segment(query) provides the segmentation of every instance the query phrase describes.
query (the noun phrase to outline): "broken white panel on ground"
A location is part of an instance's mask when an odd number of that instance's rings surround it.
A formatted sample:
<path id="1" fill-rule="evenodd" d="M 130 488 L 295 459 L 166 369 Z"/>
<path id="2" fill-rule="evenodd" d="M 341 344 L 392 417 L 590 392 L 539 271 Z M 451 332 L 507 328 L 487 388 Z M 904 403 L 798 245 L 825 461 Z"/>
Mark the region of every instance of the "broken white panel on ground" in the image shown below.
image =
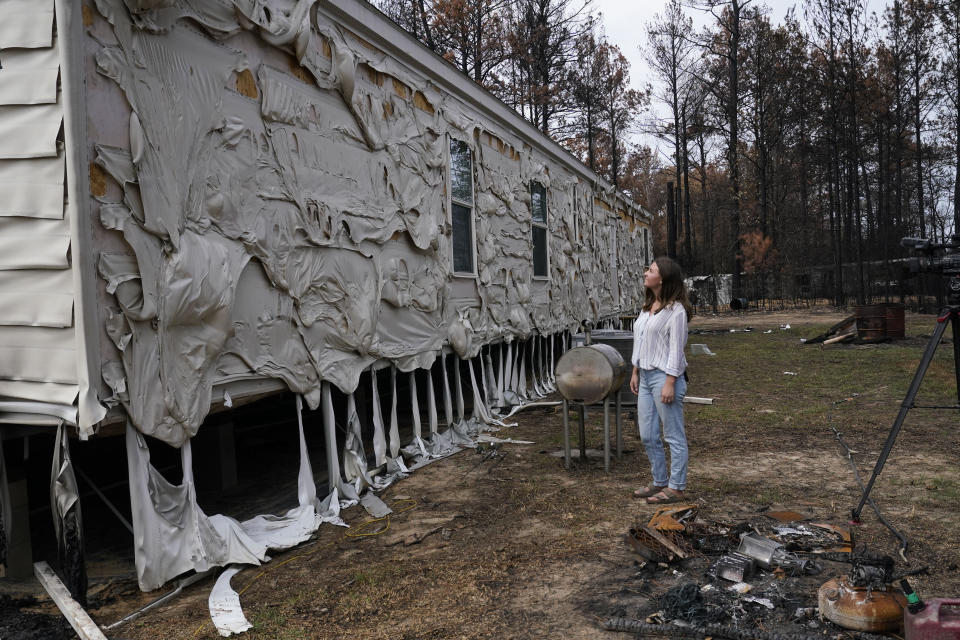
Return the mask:
<path id="1" fill-rule="evenodd" d="M 208 605 L 213 623 L 220 635 L 224 637 L 245 632 L 253 627 L 243 613 L 238 594 L 232 587 L 230 583 L 231 579 L 245 567 L 231 566 L 224 570 L 218 578 L 208 598 Z"/>

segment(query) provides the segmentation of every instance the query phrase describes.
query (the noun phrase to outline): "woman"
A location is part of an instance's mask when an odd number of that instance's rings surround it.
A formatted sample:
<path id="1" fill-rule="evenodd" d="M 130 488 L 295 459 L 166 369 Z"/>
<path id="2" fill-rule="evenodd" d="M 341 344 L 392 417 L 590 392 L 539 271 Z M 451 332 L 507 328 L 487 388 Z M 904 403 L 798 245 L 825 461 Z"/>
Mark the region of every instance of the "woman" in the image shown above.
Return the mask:
<path id="1" fill-rule="evenodd" d="M 650 504 L 662 504 L 680 501 L 686 488 L 688 457 L 682 403 L 686 390 L 685 370 L 687 365 L 684 353 L 687 337 L 687 325 L 691 312 L 680 266 L 671 258 L 661 257 L 656 259 L 644 273 L 645 302 L 634 325 L 633 370 L 630 383 L 631 390 L 638 395 L 637 416 L 639 432 L 651 465 L 652 483 L 635 491 L 633 497 L 644 498 Z M 660 421 L 663 425 L 663 437 L 670 449 L 670 466 L 668 470 L 664 448 L 660 436 Z"/>

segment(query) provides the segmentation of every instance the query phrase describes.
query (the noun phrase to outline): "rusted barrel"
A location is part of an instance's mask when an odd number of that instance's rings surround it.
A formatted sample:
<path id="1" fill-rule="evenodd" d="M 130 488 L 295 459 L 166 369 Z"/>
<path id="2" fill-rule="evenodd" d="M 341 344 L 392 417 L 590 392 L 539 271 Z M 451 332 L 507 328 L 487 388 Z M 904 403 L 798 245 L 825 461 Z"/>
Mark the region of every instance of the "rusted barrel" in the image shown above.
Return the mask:
<path id="1" fill-rule="evenodd" d="M 905 314 L 904 305 L 897 303 L 886 303 L 884 307 L 885 333 L 886 337 L 896 339 L 901 339 L 905 337 Z"/>
<path id="2" fill-rule="evenodd" d="M 858 337 L 867 340 L 875 340 L 882 339 L 885 335 L 885 307 L 881 304 L 875 305 L 859 305 L 854 308 Z"/>

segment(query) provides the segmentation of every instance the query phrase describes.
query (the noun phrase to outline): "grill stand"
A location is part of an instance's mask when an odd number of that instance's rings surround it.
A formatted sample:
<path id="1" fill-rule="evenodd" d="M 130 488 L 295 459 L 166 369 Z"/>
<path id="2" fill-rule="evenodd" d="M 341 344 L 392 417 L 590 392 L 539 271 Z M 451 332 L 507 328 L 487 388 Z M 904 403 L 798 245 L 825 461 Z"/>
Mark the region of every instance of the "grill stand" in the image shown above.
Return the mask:
<path id="1" fill-rule="evenodd" d="M 606 473 L 610 471 L 610 409 L 611 399 L 608 395 L 603 401 L 604 414 L 603 431 L 604 469 Z M 562 402 L 564 455 L 565 467 L 568 471 L 571 467 L 571 451 L 569 413 L 571 402 L 564 398 Z M 623 440 L 622 433 L 622 407 L 619 389 L 610 394 L 616 398 L 614 402 L 616 446 L 616 460 L 622 459 Z M 580 460 L 586 460 L 586 441 L 585 424 L 586 404 L 579 402 L 574 402 L 578 409 Z"/>

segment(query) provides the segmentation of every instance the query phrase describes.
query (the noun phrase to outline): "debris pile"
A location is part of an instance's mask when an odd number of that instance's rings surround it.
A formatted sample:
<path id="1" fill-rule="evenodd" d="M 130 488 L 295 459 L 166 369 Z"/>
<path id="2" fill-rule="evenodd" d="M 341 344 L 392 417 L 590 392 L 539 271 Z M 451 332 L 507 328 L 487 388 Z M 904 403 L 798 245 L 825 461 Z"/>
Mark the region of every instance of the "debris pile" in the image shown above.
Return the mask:
<path id="1" fill-rule="evenodd" d="M 831 344 L 841 342 L 845 343 L 854 341 L 857 337 L 856 315 L 851 315 L 832 326 L 823 333 L 810 339 L 802 339 L 803 344 Z"/>
<path id="2" fill-rule="evenodd" d="M 696 505 L 683 504 L 659 509 L 647 524 L 640 524 L 630 529 L 627 535 L 627 541 L 636 553 L 650 561 L 658 563 L 666 563 L 690 557 L 694 550 L 684 539 L 681 533 L 686 531 L 685 521 L 690 520 L 696 513 Z"/>
<path id="3" fill-rule="evenodd" d="M 905 338 L 903 309 L 902 305 L 880 305 L 857 306 L 854 315 L 848 316 L 819 335 L 809 339 L 800 339 L 803 344 L 822 344 L 827 345 L 835 343 L 872 344 L 887 342 L 893 339 Z"/>
<path id="4" fill-rule="evenodd" d="M 649 521 L 635 524 L 626 535 L 627 546 L 636 554 L 634 579 L 643 583 L 628 590 L 647 596 L 636 604 L 636 616 L 626 618 L 628 607 L 620 607 L 604 626 L 609 630 L 633 633 L 641 637 L 790 640 L 797 638 L 873 638 L 875 633 L 899 630 L 908 600 L 890 585 L 896 579 L 893 559 L 856 551 L 848 528 L 827 523 L 811 523 L 802 514 L 791 511 L 771 511 L 750 521 L 734 525 L 710 520 L 699 514 L 697 504 L 677 504 L 658 510 Z"/>

